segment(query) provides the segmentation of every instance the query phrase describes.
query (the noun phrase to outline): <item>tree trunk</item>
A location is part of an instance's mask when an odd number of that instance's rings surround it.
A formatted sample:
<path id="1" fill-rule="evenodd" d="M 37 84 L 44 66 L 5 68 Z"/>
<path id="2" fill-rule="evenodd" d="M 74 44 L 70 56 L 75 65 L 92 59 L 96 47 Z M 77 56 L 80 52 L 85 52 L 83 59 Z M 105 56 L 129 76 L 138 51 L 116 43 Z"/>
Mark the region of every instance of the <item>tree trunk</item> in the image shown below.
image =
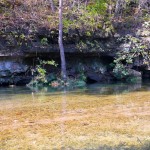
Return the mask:
<path id="1" fill-rule="evenodd" d="M 85 11 L 87 6 L 88 0 L 85 0 Z"/>
<path id="2" fill-rule="evenodd" d="M 53 0 L 49 0 L 52 12 L 55 12 L 55 9 L 54 5 Z"/>
<path id="3" fill-rule="evenodd" d="M 138 4 L 139 2 L 138 7 L 137 17 L 142 15 L 142 10 L 147 2 L 147 0 L 139 0 Z"/>
<path id="4" fill-rule="evenodd" d="M 59 36 L 58 40 L 60 52 L 61 62 L 61 76 L 64 81 L 66 81 L 67 77 L 66 69 L 66 65 L 65 56 L 63 42 L 63 30 L 62 15 L 63 1 L 64 0 L 59 0 Z"/>
<path id="5" fill-rule="evenodd" d="M 121 18 L 123 10 L 126 3 L 125 0 L 117 0 L 115 8 L 115 17 L 116 17 L 120 16 Z"/>
<path id="6" fill-rule="evenodd" d="M 75 6 L 76 0 L 73 0 L 73 2 L 71 2 L 70 6 L 70 10 L 71 9 Z"/>

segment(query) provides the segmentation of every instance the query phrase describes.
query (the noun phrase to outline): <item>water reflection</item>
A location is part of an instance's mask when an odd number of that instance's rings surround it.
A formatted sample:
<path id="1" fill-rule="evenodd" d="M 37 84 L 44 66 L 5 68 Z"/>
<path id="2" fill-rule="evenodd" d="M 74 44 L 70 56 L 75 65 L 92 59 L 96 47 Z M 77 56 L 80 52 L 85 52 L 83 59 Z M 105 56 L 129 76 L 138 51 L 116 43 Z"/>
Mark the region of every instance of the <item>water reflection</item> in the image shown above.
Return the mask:
<path id="1" fill-rule="evenodd" d="M 29 88 L 25 87 L 0 87 L 0 100 L 4 100 L 4 99 L 8 100 L 9 98 L 9 100 L 13 99 L 14 94 L 15 95 L 22 94 L 30 94 L 32 92 Z"/>
<path id="2" fill-rule="evenodd" d="M 66 97 L 67 92 L 65 88 L 62 93 L 62 110 L 61 123 L 60 125 L 61 129 L 61 138 L 62 136 L 61 143 L 61 147 L 65 147 L 64 142 L 65 144 L 65 123 L 64 119 L 66 115 L 67 109 L 67 95 Z"/>
<path id="3" fill-rule="evenodd" d="M 87 94 L 108 95 L 117 94 L 121 94 L 136 91 L 149 91 L 150 89 L 150 82 L 143 82 L 145 83 L 129 84 L 125 83 L 109 84 L 94 84 L 88 85 L 85 87 L 76 89 L 72 89 L 66 88 L 65 90 L 69 93 L 83 94 L 83 93 Z M 22 87 L 15 86 L 17 87 L 11 87 L 13 88 L 7 87 L 0 87 L 0 100 L 5 99 L 13 99 L 13 97 L 12 96 L 20 94 L 29 94 L 34 93 L 37 95 L 46 95 L 57 94 L 59 95 L 63 92 L 60 92 L 64 89 L 55 89 L 50 87 L 38 87 L 34 88 Z"/>
<path id="4" fill-rule="evenodd" d="M 130 92 L 140 90 L 148 90 L 148 86 L 147 88 L 146 85 L 142 85 L 141 83 L 134 84 L 118 83 L 119 84 L 114 84 L 104 85 L 106 84 L 98 85 L 94 84 L 89 86 L 87 91 L 91 94 L 107 94 L 105 95 L 114 94 L 118 94 Z"/>

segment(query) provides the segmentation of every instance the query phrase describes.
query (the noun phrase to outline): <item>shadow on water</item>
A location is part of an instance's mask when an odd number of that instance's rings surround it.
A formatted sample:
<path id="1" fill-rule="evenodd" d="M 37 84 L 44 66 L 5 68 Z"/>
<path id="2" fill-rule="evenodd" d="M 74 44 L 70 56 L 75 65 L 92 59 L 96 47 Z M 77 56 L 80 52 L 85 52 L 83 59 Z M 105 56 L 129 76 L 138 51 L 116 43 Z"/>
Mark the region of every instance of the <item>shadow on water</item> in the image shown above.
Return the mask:
<path id="1" fill-rule="evenodd" d="M 102 146 L 95 150 L 150 150 L 150 143 L 148 142 L 144 144 L 141 143 L 141 146 L 136 147 L 136 146 L 127 147 L 125 144 L 121 144 L 117 146 L 113 147 L 106 146 Z"/>
<path id="2" fill-rule="evenodd" d="M 105 145 L 98 147 L 100 148 L 95 149 L 91 149 L 85 148 L 87 149 L 81 149 L 84 150 L 150 150 L 150 142 L 145 142 L 147 143 L 141 143 L 141 146 L 133 146 L 135 145 L 131 146 L 126 146 L 126 144 L 124 143 L 120 144 L 117 146 L 112 147 L 112 146 Z M 65 149 L 70 150 L 78 150 L 70 147 L 68 148 L 63 147 L 65 148 L 62 148 L 62 150 L 67 150 Z"/>

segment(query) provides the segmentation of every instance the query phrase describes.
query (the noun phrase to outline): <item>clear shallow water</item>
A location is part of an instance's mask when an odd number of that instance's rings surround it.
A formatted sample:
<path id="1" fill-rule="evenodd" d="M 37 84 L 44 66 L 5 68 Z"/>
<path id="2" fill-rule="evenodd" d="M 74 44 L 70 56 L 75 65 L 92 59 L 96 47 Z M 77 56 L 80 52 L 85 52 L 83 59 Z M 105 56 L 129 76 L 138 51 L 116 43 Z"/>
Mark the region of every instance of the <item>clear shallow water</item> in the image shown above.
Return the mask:
<path id="1" fill-rule="evenodd" d="M 26 87 L 0 88 L 0 150 L 13 150 L 20 149 L 24 150 L 29 149 L 34 150 L 65 149 L 124 149 L 149 149 L 150 135 L 150 81 L 143 84 L 125 84 L 121 83 L 115 84 L 93 84 L 81 89 L 61 91 L 54 91 L 49 88 L 36 89 L 32 90 Z"/>

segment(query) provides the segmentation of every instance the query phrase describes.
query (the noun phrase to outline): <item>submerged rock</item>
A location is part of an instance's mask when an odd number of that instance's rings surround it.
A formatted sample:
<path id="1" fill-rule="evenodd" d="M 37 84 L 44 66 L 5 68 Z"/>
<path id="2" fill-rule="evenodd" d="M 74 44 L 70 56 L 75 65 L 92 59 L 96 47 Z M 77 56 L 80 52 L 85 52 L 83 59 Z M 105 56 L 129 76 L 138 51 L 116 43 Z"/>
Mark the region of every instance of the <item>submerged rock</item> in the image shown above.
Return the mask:
<path id="1" fill-rule="evenodd" d="M 127 78 L 126 79 L 127 82 L 141 82 L 142 80 L 142 73 L 138 71 L 131 69 L 129 69 L 128 72 L 129 74 Z"/>
<path id="2" fill-rule="evenodd" d="M 96 83 L 94 82 L 105 83 L 110 82 L 114 80 L 114 77 L 108 72 L 103 74 L 95 72 L 87 72 L 86 75 L 88 84 L 89 83 Z"/>

